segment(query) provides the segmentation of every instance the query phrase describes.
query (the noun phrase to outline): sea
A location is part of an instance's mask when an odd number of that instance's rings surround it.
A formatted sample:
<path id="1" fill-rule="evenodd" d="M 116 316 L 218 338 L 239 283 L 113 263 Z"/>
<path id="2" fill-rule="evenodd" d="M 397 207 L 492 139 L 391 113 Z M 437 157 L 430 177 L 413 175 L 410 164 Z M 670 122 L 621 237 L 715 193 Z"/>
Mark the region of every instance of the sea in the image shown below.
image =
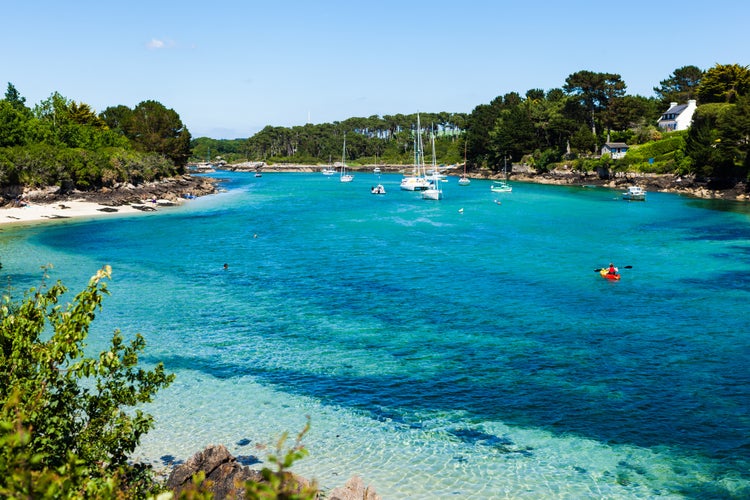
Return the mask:
<path id="1" fill-rule="evenodd" d="M 450 176 L 440 201 L 422 200 L 419 193 L 399 190 L 400 175 L 357 172 L 351 184 L 317 173 L 218 173 L 222 192 L 149 213 L 0 227 L 0 277 L 13 295 L 60 280 L 68 289 L 68 303 L 102 265 L 113 267 L 107 296 L 89 334 L 87 349 L 94 354 L 106 348 L 114 330 L 144 335 L 147 345 L 139 360 L 148 368 L 161 361 L 177 380 L 143 408 L 156 419 L 133 457 L 163 469 L 183 462 L 210 444 L 223 444 L 243 464 L 260 468 L 285 434 L 288 447 L 309 421 L 310 429 L 301 439 L 310 455 L 294 464 L 292 471 L 315 480 L 326 492 L 357 475 L 385 499 L 510 499 L 750 498 L 750 206 L 649 191 L 646 202 L 623 202 L 621 190 L 589 186 L 557 186 L 515 182 L 511 193 L 492 193 L 490 181 L 474 180 L 466 187 Z M 620 268 L 620 281 L 604 280 L 597 271 L 611 262 Z M 369 189 L 381 182 L 388 194 L 372 195 Z"/>

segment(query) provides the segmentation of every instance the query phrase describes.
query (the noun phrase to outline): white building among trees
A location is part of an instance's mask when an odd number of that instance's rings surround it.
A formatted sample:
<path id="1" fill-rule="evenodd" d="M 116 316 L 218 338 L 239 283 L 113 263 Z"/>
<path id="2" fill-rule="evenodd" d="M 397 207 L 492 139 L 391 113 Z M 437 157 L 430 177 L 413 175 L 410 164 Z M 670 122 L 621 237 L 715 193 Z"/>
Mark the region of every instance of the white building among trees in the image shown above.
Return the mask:
<path id="1" fill-rule="evenodd" d="M 696 105 L 696 100 L 692 99 L 687 101 L 689 103 L 679 105 L 675 102 L 670 103 L 669 109 L 663 113 L 658 122 L 658 127 L 666 131 L 685 130 L 689 128 L 691 124 L 693 115 L 697 106 Z"/>

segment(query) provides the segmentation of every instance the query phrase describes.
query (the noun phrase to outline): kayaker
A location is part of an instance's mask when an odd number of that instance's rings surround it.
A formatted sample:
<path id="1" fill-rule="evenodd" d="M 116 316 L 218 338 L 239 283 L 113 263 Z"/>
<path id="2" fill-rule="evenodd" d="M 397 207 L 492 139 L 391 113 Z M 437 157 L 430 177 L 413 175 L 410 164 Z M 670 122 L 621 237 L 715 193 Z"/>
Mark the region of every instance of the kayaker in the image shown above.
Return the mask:
<path id="1" fill-rule="evenodd" d="M 616 275 L 618 273 L 618 269 L 612 263 L 609 264 L 608 274 L 612 275 Z"/>

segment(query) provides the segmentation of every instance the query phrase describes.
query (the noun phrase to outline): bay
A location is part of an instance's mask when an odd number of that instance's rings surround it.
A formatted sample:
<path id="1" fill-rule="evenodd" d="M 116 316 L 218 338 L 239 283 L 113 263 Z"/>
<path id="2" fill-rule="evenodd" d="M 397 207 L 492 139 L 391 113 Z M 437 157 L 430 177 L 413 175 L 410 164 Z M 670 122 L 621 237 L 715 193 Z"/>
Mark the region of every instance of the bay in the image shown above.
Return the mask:
<path id="1" fill-rule="evenodd" d="M 50 279 L 61 279 L 73 292 L 81 289 L 97 268 L 109 263 L 113 270 L 110 292 L 88 338 L 92 353 L 104 348 L 113 329 L 146 336 L 145 364 L 162 361 L 178 379 L 146 409 L 157 418 L 157 428 L 147 435 L 136 456 L 158 466 L 182 461 L 209 444 L 224 444 L 244 463 L 257 465 L 265 456 L 255 443 L 273 443 L 282 432 L 299 432 L 309 415 L 312 427 L 304 442 L 311 454 L 293 469 L 331 489 L 357 473 L 384 498 L 522 498 L 745 497 L 750 495 L 750 354 L 748 304 L 750 296 L 750 211 L 739 203 L 696 200 L 666 193 L 649 193 L 647 202 L 624 202 L 617 190 L 515 183 L 512 194 L 492 193 L 486 180 L 459 187 L 454 177 L 443 186 L 445 198 L 437 203 L 399 189 L 400 176 L 358 173 L 351 184 L 317 174 L 249 174 L 221 172 L 227 191 L 160 212 L 116 219 L 74 220 L 1 229 L 2 273 L 18 291 L 41 283 L 40 266 L 51 262 Z M 622 280 L 610 283 L 593 271 L 612 262 L 621 268 Z M 380 181 L 389 194 L 374 197 L 368 190 Z"/>

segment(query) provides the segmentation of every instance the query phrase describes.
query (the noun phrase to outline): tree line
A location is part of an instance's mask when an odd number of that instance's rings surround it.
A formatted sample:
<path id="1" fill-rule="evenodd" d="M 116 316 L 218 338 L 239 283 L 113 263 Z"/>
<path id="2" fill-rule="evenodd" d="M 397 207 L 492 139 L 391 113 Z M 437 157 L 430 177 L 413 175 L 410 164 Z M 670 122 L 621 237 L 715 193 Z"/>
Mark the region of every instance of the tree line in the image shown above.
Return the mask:
<path id="1" fill-rule="evenodd" d="M 143 101 L 132 109 L 122 105 L 108 108 L 98 114 L 87 104 L 68 99 L 56 92 L 32 108 L 27 107 L 25 99 L 12 83 L 8 83 L 4 99 L 0 100 L 0 186 L 59 186 L 64 189 L 90 190 L 127 182 L 135 184 L 172 176 L 184 172 L 190 153 L 190 134 L 176 112 L 155 101 Z"/>
<path id="2" fill-rule="evenodd" d="M 500 171 L 506 160 L 528 163 L 542 172 L 564 162 L 584 171 L 604 165 L 611 168 L 687 174 L 729 181 L 746 179 L 750 170 L 747 156 L 750 113 L 750 69 L 736 64 L 718 64 L 705 71 L 693 65 L 678 68 L 654 88 L 654 98 L 626 94 L 627 86 L 619 74 L 579 71 L 568 76 L 561 87 L 547 90 L 531 89 L 522 94 L 511 92 L 475 107 L 471 113 L 421 113 L 424 133 L 435 132 L 438 162 L 448 164 L 462 162 L 466 155 L 468 169 Z M 268 126 L 248 139 L 221 140 L 198 138 L 192 141 L 194 161 L 209 161 L 220 155 L 231 162 L 241 160 L 322 164 L 340 158 L 344 134 L 347 142 L 347 162 L 404 164 L 412 161 L 417 114 L 352 118 L 339 122 L 289 127 Z M 673 102 L 684 104 L 694 98 L 699 105 L 691 128 L 686 132 L 668 133 L 657 128 L 657 121 Z M 604 142 L 625 142 L 632 148 L 625 159 L 614 162 L 598 155 Z"/>
<path id="3" fill-rule="evenodd" d="M 690 174 L 727 184 L 746 179 L 750 173 L 748 154 L 750 111 L 750 71 L 747 66 L 718 64 L 705 71 L 695 66 L 680 67 L 654 87 L 654 98 L 626 94 L 627 86 L 619 74 L 581 70 L 569 75 L 559 89 L 528 89 L 525 93 L 511 92 L 475 107 L 470 113 L 420 113 L 422 134 L 435 134 L 436 155 L 440 164 L 466 163 L 469 171 L 485 169 L 499 172 L 507 161 L 527 163 L 542 172 L 563 163 L 583 171 L 601 167 Z M 176 112 L 151 99 L 132 108 L 122 105 L 112 106 L 97 114 L 88 104 L 72 101 L 56 92 L 32 108 L 10 82 L 0 104 L 0 186 L 59 186 L 64 189 L 95 189 L 127 182 L 136 184 L 184 173 L 187 161 L 213 161 L 217 155 L 232 163 L 241 160 L 322 164 L 338 161 L 343 153 L 343 140 L 346 135 L 346 161 L 356 164 L 406 164 L 413 163 L 417 113 L 351 118 L 338 122 L 288 127 L 268 126 L 247 139 L 224 140 L 201 138 L 193 139 Z M 688 132 L 664 133 L 655 124 L 671 102 L 683 103 L 692 98 L 699 104 Z M 631 149 L 623 161 L 599 156 L 602 145 L 607 141 L 626 142 Z"/>

